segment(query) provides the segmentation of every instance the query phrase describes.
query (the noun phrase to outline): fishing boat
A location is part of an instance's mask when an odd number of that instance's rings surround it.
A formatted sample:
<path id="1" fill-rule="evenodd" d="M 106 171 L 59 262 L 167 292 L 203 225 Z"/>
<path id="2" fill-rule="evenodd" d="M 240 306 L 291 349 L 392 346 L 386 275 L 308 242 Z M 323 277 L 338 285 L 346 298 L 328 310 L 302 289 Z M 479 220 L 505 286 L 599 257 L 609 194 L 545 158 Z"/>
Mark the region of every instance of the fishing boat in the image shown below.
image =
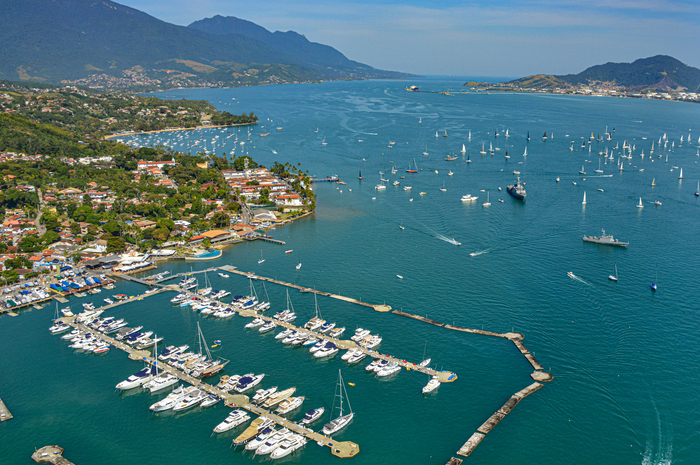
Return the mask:
<path id="1" fill-rule="evenodd" d="M 618 277 L 616 263 L 614 269 L 615 269 L 615 273 L 613 277 L 613 275 L 609 275 L 608 278 L 609 280 L 617 282 L 618 281 Z"/>
<path id="2" fill-rule="evenodd" d="M 339 374 L 338 383 L 336 387 L 336 392 L 334 398 L 334 403 L 335 405 L 335 398 L 339 398 L 339 416 L 325 425 L 322 430 L 323 434 L 328 436 L 337 432 L 347 426 L 354 417 L 354 414 L 350 405 L 342 378 L 341 370 L 339 370 Z M 345 393 L 345 399 L 347 402 L 350 413 L 343 415 L 343 393 Z M 331 411 L 335 408 L 333 404 L 333 407 Z"/>

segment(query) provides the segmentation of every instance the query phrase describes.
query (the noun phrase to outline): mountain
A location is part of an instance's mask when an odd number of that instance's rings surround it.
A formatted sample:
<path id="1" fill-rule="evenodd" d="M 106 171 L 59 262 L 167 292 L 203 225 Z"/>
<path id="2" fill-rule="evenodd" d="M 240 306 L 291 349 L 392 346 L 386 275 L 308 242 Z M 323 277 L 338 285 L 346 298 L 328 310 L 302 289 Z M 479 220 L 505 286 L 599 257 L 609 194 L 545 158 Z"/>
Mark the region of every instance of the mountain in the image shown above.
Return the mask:
<path id="1" fill-rule="evenodd" d="M 386 72 L 350 61 L 331 47 L 310 43 L 297 34 L 289 40 L 276 39 L 289 33 L 271 34 L 263 28 L 247 21 L 246 27 L 239 28 L 243 34 L 234 31 L 214 34 L 194 27 L 177 26 L 160 20 L 135 9 L 107 0 L 2 0 L 0 15 L 0 79 L 38 80 L 56 82 L 106 74 L 119 79 L 134 80 L 134 72 L 143 83 L 153 79 L 198 83 L 215 81 L 219 84 L 245 84 L 304 81 L 332 78 L 401 77 L 400 73 Z M 262 40 L 269 35 L 276 37 L 269 44 Z M 257 28 L 261 30 L 258 39 L 252 31 Z M 295 49 L 304 52 L 295 57 Z M 341 65 L 334 69 L 332 62 Z"/>
<path id="2" fill-rule="evenodd" d="M 217 15 L 211 18 L 206 18 L 192 23 L 188 27 L 219 36 L 222 42 L 227 43 L 231 37 L 245 36 L 263 43 L 279 53 L 294 58 L 294 64 L 309 66 L 319 71 L 324 69 L 328 72 L 340 75 L 351 73 L 372 72 L 373 68 L 350 60 L 337 50 L 327 45 L 311 42 L 304 36 L 293 31 L 283 32 L 277 31 L 273 33 L 254 23 L 231 16 L 227 17 Z"/>
<path id="3" fill-rule="evenodd" d="M 578 74 L 562 75 L 558 76 L 546 75 L 529 76 L 507 83 L 521 87 L 540 88 L 564 87 L 571 85 L 586 84 L 590 81 L 610 82 L 623 87 L 630 91 L 657 90 L 686 90 L 690 92 L 700 92 L 700 69 L 688 66 L 673 57 L 661 55 L 636 60 L 631 63 L 608 63 L 590 67 Z"/>

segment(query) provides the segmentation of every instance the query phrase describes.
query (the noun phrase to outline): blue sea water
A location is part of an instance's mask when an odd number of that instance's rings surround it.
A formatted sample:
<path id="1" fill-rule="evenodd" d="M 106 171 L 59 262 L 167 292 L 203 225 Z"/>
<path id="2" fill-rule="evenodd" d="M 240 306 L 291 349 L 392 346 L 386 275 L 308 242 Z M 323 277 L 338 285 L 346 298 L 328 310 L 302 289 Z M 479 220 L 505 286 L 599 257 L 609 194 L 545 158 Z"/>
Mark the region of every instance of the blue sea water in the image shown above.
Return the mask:
<path id="1" fill-rule="evenodd" d="M 698 200 L 700 107 L 687 103 L 542 94 L 472 93 L 452 96 L 405 92 L 402 81 L 367 81 L 229 89 L 178 90 L 159 93 L 159 97 L 205 99 L 230 113 L 255 112 L 262 119 L 247 141 L 248 128 L 132 136 L 139 144 L 170 144 L 179 149 L 201 136 L 209 143 L 218 134 L 217 153 L 233 151 L 234 133 L 257 163 L 291 162 L 321 177 L 337 173 L 348 184 L 316 183 L 317 214 L 271 232 L 287 246 L 256 242 L 232 246 L 217 261 L 166 264 L 160 268 L 174 273 L 226 263 L 267 276 L 424 315 L 442 322 L 502 332 L 517 331 L 554 380 L 520 403 L 484 440 L 466 462 L 478 464 L 583 463 L 614 464 L 692 464 L 700 461 L 697 391 L 698 353 Z M 331 406 L 338 372 L 341 368 L 356 419 L 336 437 L 361 445 L 354 464 L 445 463 L 481 424 L 515 392 L 532 383 L 532 368 L 509 341 L 452 331 L 323 297 L 318 302 L 324 317 L 345 326 L 369 328 L 384 337 L 379 351 L 418 362 L 426 349 L 435 366 L 456 372 L 460 378 L 427 397 L 420 392 L 428 377 L 407 370 L 381 381 L 358 366 L 349 367 L 339 358 L 318 362 L 304 349 L 285 348 L 271 335 L 244 330 L 242 317 L 219 321 L 170 304 L 169 293 L 119 307 L 111 313 L 163 335 L 167 344 L 195 344 L 197 321 L 209 341 L 223 340 L 216 353 L 231 360 L 224 374 L 267 373 L 262 386 L 296 387 L 307 401 L 291 418 L 300 419 L 310 408 Z M 0 455 L 2 463 L 26 463 L 34 447 L 59 443 L 76 464 L 148 462 L 166 464 L 267 462 L 228 446 L 246 426 L 210 438 L 211 430 L 229 413 L 225 406 L 154 415 L 147 407 L 165 394 L 117 393 L 113 386 L 141 367 L 116 349 L 101 357 L 75 353 L 58 337 L 47 332 L 54 309 L 43 308 L 0 320 L 0 395 L 16 418 L 1 425 Z M 281 463 L 323 464 L 335 461 L 328 450 L 311 443 Z M 581 242 L 583 234 L 598 234 L 602 229 L 631 244 L 625 250 Z M 227 279 L 209 273 L 213 286 L 241 294 L 248 291 L 248 280 L 234 275 Z M 302 323 L 314 314 L 313 296 L 289 292 Z M 529 195 L 524 203 L 510 198 L 504 188 L 515 180 L 514 170 L 520 171 Z M 274 310 L 284 307 L 287 288 L 257 283 L 257 293 L 268 292 Z M 432 79 L 414 82 L 425 90 L 460 90 L 457 81 Z M 592 152 L 580 149 L 582 138 L 604 133 L 607 126 L 614 140 L 593 143 Z M 624 140 L 637 147 L 621 173 L 616 167 Z M 140 294 L 144 286 L 121 282 L 115 293 Z M 380 174 L 401 185 L 376 192 Z M 614 162 L 604 163 L 598 152 L 617 145 Z M 108 296 L 104 293 L 84 299 L 71 298 L 71 306 Z M 669 139 L 667 149 L 650 146 L 666 133 Z M 476 203 L 464 204 L 459 199 L 466 193 L 480 196 Z M 501 149 L 481 156 L 482 144 Z M 599 159 L 610 178 L 596 175 Z M 617 264 L 619 282 L 607 280 Z M 415 160 L 419 173 L 404 172 Z M 491 207 L 481 207 L 488 193 Z M 646 208 L 635 207 L 641 196 Z"/>

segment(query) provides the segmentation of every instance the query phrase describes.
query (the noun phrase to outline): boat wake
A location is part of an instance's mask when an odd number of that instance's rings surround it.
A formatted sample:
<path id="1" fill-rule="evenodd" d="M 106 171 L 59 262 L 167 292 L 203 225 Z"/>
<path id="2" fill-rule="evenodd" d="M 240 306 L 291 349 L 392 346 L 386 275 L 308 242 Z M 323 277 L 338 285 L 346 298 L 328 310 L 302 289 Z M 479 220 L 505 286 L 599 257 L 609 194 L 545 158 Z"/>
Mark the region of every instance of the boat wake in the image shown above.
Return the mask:
<path id="1" fill-rule="evenodd" d="M 272 154 L 276 154 L 275 155 L 279 153 L 275 150 L 271 148 L 270 151 L 271 149 Z"/>
<path id="2" fill-rule="evenodd" d="M 587 285 L 591 285 L 588 282 L 572 273 L 573 272 L 568 272 L 567 274 L 570 278 L 580 282 Z"/>
<path id="3" fill-rule="evenodd" d="M 436 234 L 436 238 L 452 244 L 454 245 L 461 246 L 461 243 L 457 241 L 455 240 L 457 239 L 447 237 L 440 234 Z"/>
<path id="4" fill-rule="evenodd" d="M 662 430 L 667 428 L 663 428 L 659 411 L 652 396 L 652 402 L 656 416 L 658 438 L 654 438 L 647 440 L 646 446 L 642 460 L 642 465 L 672 465 L 673 446 L 672 441 L 668 439 L 669 434 L 664 435 Z"/>
<path id="5" fill-rule="evenodd" d="M 490 249 L 484 249 L 486 250 L 482 250 L 475 252 L 470 253 L 469 256 L 474 257 L 482 254 L 489 253 Z"/>

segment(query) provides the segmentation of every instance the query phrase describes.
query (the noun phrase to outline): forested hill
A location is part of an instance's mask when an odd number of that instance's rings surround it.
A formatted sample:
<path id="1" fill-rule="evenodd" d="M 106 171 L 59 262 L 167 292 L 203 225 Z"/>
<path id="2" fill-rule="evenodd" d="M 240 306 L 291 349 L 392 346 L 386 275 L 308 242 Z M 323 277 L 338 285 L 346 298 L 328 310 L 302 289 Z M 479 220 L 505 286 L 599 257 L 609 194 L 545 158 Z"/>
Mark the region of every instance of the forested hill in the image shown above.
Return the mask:
<path id="1" fill-rule="evenodd" d="M 0 79 L 52 82 L 83 79 L 96 75 L 108 75 L 135 85 L 193 85 L 205 82 L 226 85 L 239 85 L 303 81 L 336 78 L 399 77 L 400 73 L 386 72 L 350 61 L 331 47 L 311 43 L 294 33 L 279 33 L 290 36 L 289 40 L 278 40 L 279 35 L 269 33 L 275 40 L 266 41 L 241 33 L 212 34 L 193 27 L 178 26 L 160 20 L 138 10 L 107 0 L 3 0 L 0 15 Z M 108 85 L 111 80 L 102 78 Z"/>
<path id="2" fill-rule="evenodd" d="M 586 84 L 593 81 L 611 83 L 617 86 L 621 86 L 630 91 L 637 91 L 650 90 L 700 92 L 700 69 L 688 66 L 673 57 L 661 55 L 636 60 L 631 63 L 608 63 L 590 67 L 578 74 L 562 75 L 537 75 L 529 76 L 507 83 L 525 88 L 542 88 L 563 87 L 570 85 Z"/>

